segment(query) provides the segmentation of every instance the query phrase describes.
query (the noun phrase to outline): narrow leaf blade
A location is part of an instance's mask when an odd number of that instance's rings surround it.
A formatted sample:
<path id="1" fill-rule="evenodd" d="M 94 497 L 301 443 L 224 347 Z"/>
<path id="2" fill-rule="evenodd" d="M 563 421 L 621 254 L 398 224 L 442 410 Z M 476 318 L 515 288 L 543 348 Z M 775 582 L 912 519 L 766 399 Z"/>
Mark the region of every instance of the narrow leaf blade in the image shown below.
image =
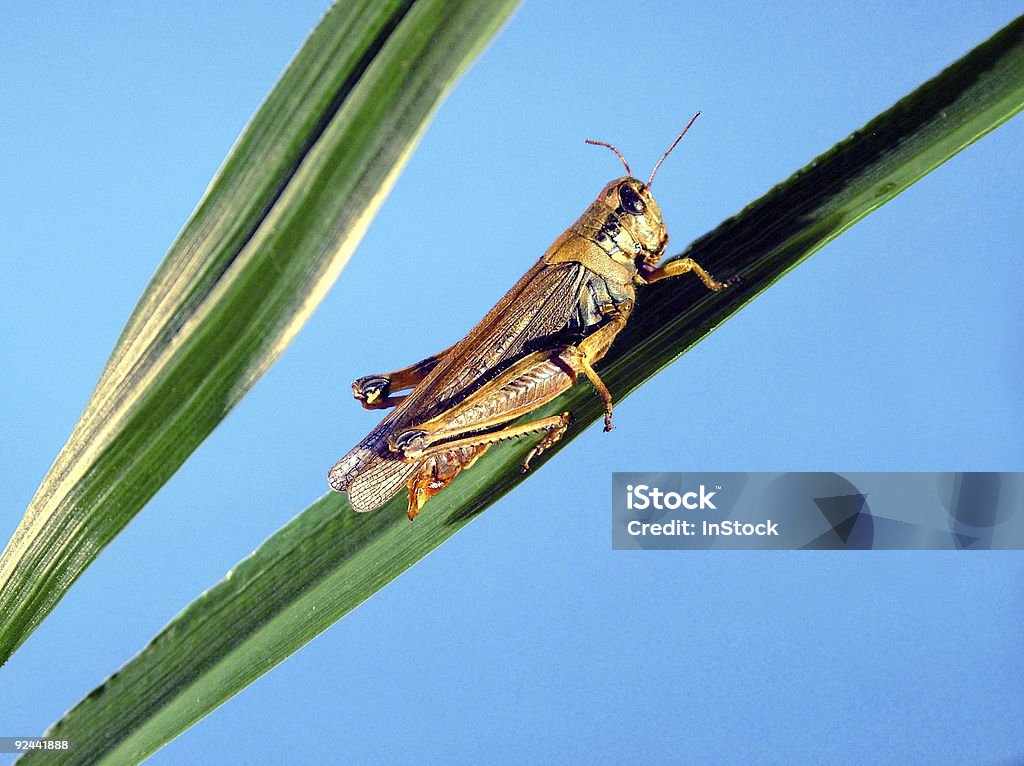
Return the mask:
<path id="1" fill-rule="evenodd" d="M 41 485 L 0 560 L 0 663 L 7 659 L 57 603 L 83 570 L 158 490 L 288 345 L 344 266 L 443 95 L 515 6 L 512 0 L 486 4 L 416 0 L 381 2 L 338 3 L 329 11 L 248 126 L 139 301 L 78 424 Z"/>

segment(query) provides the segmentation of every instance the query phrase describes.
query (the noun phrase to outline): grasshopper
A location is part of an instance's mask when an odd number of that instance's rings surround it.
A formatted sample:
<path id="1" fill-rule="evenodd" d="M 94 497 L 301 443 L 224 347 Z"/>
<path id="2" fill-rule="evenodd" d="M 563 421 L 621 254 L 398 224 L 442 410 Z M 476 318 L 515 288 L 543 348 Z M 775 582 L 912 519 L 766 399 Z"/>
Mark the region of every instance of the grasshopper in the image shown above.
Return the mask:
<path id="1" fill-rule="evenodd" d="M 395 408 L 367 437 L 331 468 L 327 480 L 334 490 L 347 492 L 351 506 L 361 513 L 381 507 L 405 485 L 409 488 L 408 517 L 413 520 L 425 503 L 497 442 L 533 434 L 543 434 L 521 465 L 528 471 L 531 461 L 561 439 L 571 420 L 568 412 L 524 422 L 515 422 L 570 388 L 581 374 L 587 378 L 604 402 L 604 430 L 612 430 L 612 395 L 592 366 L 603 357 L 629 317 L 635 302 L 635 287 L 693 271 L 711 291 L 727 287 L 688 257 L 658 265 L 669 241 L 662 214 L 650 190 L 656 171 L 696 119 L 698 111 L 660 159 L 646 184 L 634 177 L 624 157 L 612 144 L 587 140 L 613 150 L 628 174 L 607 184 L 581 217 L 556 240 L 543 256 L 459 343 L 396 372 L 361 377 L 352 384 L 353 395 L 367 409 Z"/>

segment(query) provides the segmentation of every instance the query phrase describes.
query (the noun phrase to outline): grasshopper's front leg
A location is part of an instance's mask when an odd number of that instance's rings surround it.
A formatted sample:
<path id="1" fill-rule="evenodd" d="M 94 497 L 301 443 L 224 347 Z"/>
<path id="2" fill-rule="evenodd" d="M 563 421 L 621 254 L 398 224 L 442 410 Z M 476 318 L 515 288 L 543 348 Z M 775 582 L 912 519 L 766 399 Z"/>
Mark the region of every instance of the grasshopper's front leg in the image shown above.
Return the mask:
<path id="1" fill-rule="evenodd" d="M 658 267 L 643 267 L 638 271 L 638 276 L 642 282 L 649 284 L 664 279 L 693 271 L 710 290 L 719 291 L 726 289 L 732 282 L 725 283 L 715 280 L 710 273 L 693 260 L 689 258 L 676 259 Z"/>
<path id="2" fill-rule="evenodd" d="M 393 393 L 413 388 L 421 382 L 452 349 L 450 347 L 405 368 L 390 373 L 364 376 L 352 382 L 353 396 L 367 409 L 383 409 L 395 406 L 405 399 L 407 395 L 392 395 Z"/>

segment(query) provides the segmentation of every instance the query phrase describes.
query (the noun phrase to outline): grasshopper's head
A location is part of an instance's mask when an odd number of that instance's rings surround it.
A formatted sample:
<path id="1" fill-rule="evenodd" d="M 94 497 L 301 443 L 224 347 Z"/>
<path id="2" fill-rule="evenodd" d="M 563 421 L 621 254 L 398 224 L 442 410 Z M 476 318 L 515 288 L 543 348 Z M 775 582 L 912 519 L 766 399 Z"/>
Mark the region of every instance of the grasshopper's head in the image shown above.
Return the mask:
<path id="1" fill-rule="evenodd" d="M 696 112 L 655 166 L 646 184 L 633 176 L 623 155 L 612 145 L 602 141 L 587 140 L 586 143 L 608 147 L 616 154 L 626 169 L 627 175 L 608 184 L 602 191 L 597 203 L 612 211 L 616 220 L 608 222 L 607 227 L 598 233 L 614 237 L 616 226 L 621 226 L 631 239 L 633 253 L 627 254 L 638 267 L 645 265 L 654 268 L 662 257 L 668 242 L 668 236 L 661 211 L 650 191 L 655 175 L 662 163 L 680 141 L 700 113 Z"/>
<path id="2" fill-rule="evenodd" d="M 631 260 L 656 264 L 664 253 L 668 240 L 668 235 L 660 208 L 647 186 L 641 181 L 631 176 L 626 176 L 610 182 L 602 191 L 599 197 L 604 206 L 614 212 L 617 222 L 628 235 L 628 239 L 632 240 L 634 252 L 628 254 Z"/>

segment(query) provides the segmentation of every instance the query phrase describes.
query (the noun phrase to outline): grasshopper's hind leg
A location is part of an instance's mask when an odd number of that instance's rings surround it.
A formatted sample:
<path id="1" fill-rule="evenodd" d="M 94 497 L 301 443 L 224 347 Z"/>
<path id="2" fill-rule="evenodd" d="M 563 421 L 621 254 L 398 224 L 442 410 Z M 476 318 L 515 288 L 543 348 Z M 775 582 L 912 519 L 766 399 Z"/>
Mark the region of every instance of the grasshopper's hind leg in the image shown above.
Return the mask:
<path id="1" fill-rule="evenodd" d="M 361 377 L 352 383 L 353 396 L 367 409 L 383 409 L 395 406 L 405 399 L 407 395 L 391 395 L 396 392 L 412 388 L 419 384 L 452 349 L 449 348 L 407 367 L 390 373 L 372 375 Z"/>
<path id="2" fill-rule="evenodd" d="M 562 416 L 555 416 L 513 426 L 518 418 L 529 414 L 571 387 L 577 378 L 579 351 L 573 347 L 562 347 L 530 353 L 462 400 L 429 420 L 410 423 L 407 428 L 390 436 L 388 446 L 406 460 L 417 460 L 455 446 L 487 444 L 527 434 L 553 430 L 564 425 Z"/>
<path id="3" fill-rule="evenodd" d="M 396 451 L 400 451 L 405 459 L 424 460 L 462 449 L 482 449 L 498 442 L 546 431 L 545 437 L 541 440 L 528 457 L 528 461 L 554 444 L 562 437 L 570 421 L 569 412 L 532 421 L 483 432 L 469 433 L 463 437 L 429 445 L 426 440 L 430 437 L 422 430 L 411 429 L 404 432 L 396 445 Z"/>

